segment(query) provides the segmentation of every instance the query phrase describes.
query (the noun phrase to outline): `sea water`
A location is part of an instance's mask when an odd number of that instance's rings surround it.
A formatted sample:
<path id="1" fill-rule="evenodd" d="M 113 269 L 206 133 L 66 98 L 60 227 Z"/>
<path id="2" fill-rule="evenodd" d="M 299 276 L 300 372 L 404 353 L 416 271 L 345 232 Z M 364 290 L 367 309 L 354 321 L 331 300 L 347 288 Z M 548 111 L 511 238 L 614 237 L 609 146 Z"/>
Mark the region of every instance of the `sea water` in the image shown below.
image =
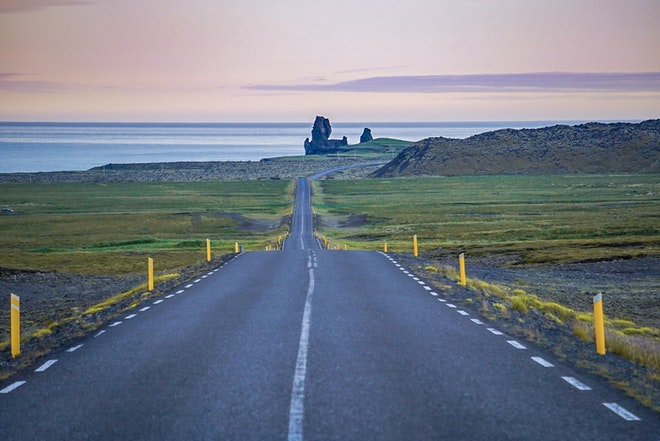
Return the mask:
<path id="1" fill-rule="evenodd" d="M 270 157 L 304 155 L 304 140 L 311 136 L 312 124 L 308 123 L 61 123 L 34 123 L 0 122 L 0 173 L 86 170 L 106 164 L 193 161 L 255 161 Z M 555 121 L 535 121 L 531 122 L 464 122 L 412 123 L 408 122 L 332 123 L 332 138 L 348 137 L 349 144 L 357 144 L 364 128 L 370 128 L 374 138 L 392 138 L 413 141 L 431 137 L 465 138 L 476 134 L 503 128 L 536 128 L 560 123 Z"/>

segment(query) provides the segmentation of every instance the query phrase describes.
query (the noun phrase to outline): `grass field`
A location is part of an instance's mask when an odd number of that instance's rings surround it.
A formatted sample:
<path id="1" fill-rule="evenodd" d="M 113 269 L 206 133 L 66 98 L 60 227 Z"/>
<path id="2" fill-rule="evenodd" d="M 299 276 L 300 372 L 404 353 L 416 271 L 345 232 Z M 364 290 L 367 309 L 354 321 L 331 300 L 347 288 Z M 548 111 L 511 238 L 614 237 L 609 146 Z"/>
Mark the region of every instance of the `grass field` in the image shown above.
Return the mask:
<path id="1" fill-rule="evenodd" d="M 262 249 L 277 242 L 278 235 L 286 234 L 287 226 L 281 222 L 291 211 L 293 184 L 287 181 L 224 181 L 219 182 L 141 184 L 137 183 L 105 184 L 10 184 L 0 185 L 0 206 L 12 209 L 14 213 L 4 212 L 0 218 L 0 267 L 19 269 L 52 270 L 81 274 L 123 275 L 142 271 L 147 255 L 154 258 L 158 270 L 164 272 L 205 260 L 205 239 L 211 239 L 214 254 L 233 253 L 235 241 L 248 249 Z"/>
<path id="2" fill-rule="evenodd" d="M 331 242 L 354 249 L 382 249 L 385 241 L 394 252 L 412 252 L 412 235 L 418 235 L 420 252 L 430 255 L 439 253 L 469 251 L 470 255 L 510 255 L 518 263 L 547 263 L 585 261 L 660 255 L 660 177 L 656 174 L 635 175 L 529 176 L 488 176 L 336 181 L 328 180 L 314 183 L 314 208 L 324 223 L 320 230 Z"/>

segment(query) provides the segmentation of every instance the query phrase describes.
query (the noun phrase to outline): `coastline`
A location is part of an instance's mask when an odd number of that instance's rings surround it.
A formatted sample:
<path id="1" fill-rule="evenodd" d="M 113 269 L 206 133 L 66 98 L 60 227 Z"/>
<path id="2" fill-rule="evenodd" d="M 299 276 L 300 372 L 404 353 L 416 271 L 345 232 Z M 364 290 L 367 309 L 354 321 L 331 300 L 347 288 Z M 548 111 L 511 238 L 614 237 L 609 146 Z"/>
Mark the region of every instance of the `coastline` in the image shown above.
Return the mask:
<path id="1" fill-rule="evenodd" d="M 0 173 L 0 184 L 18 184 L 33 183 L 37 184 L 70 183 L 163 182 L 197 182 L 223 180 L 249 180 L 292 179 L 303 176 L 311 176 L 332 169 L 351 167 L 365 163 L 365 158 L 339 156 L 335 157 L 325 156 L 315 156 L 311 157 L 292 157 L 266 158 L 259 161 L 227 161 L 142 163 L 130 164 L 109 164 L 82 171 L 27 172 L 9 173 Z M 332 177 L 349 177 L 353 178 L 366 176 L 380 166 L 373 166 L 349 170 L 338 171 Z"/>

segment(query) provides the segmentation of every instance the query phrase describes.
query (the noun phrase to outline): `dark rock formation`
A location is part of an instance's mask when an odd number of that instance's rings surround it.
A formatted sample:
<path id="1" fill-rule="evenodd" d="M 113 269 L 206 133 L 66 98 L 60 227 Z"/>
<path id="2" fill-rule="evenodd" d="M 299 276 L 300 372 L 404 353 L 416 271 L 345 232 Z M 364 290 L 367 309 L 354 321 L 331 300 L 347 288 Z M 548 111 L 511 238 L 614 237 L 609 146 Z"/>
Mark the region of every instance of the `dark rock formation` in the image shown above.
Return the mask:
<path id="1" fill-rule="evenodd" d="M 418 142 L 401 152 L 395 159 L 374 173 L 373 177 L 417 176 L 422 175 L 455 175 L 609 173 L 615 172 L 636 173 L 660 173 L 660 120 L 649 120 L 637 124 L 627 123 L 615 123 L 611 124 L 591 123 L 573 126 L 561 125 L 536 129 L 524 129 L 520 130 L 504 129 L 472 136 L 466 139 L 430 138 Z"/>
<path id="2" fill-rule="evenodd" d="M 363 143 L 368 142 L 373 140 L 373 137 L 370 129 L 368 128 L 364 128 L 362 135 L 360 137 L 360 143 Z"/>
<path id="3" fill-rule="evenodd" d="M 330 121 L 322 116 L 316 116 L 316 118 L 312 130 L 312 139 L 307 138 L 304 143 L 305 153 L 307 155 L 332 153 L 338 151 L 340 148 L 348 145 L 348 139 L 344 136 L 341 140 L 335 139 L 329 139 L 332 132 Z"/>

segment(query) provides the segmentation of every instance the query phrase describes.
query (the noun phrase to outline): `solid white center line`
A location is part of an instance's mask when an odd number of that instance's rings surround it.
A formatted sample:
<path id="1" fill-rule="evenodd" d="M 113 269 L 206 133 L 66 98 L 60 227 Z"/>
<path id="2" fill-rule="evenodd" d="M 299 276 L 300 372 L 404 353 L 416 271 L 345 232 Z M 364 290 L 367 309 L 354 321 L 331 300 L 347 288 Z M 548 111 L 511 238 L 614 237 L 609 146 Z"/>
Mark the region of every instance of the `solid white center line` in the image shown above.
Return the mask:
<path id="1" fill-rule="evenodd" d="M 34 371 L 37 372 L 44 372 L 54 364 L 58 361 L 55 359 L 52 360 L 49 360 Z"/>
<path id="2" fill-rule="evenodd" d="M 628 421 L 640 421 L 641 419 L 616 403 L 604 403 L 602 404 L 611 410 L 621 417 Z"/>
<path id="3" fill-rule="evenodd" d="M 576 379 L 574 377 L 562 376 L 562 380 L 563 379 L 574 387 L 579 390 L 590 390 L 592 389 L 588 386 L 587 386 Z"/>
<path id="4" fill-rule="evenodd" d="M 515 348 L 520 349 L 526 349 L 526 347 L 518 342 L 514 340 L 508 340 L 507 342 L 512 346 Z"/>
<path id="5" fill-rule="evenodd" d="M 70 353 L 74 352 L 83 346 L 83 344 L 81 344 L 76 346 L 75 346 L 68 349 L 67 350 L 66 352 Z"/>
<path id="6" fill-rule="evenodd" d="M 0 389 L 0 394 L 6 394 L 11 392 L 26 383 L 26 381 L 16 381 L 10 385 L 1 390 Z"/>
<path id="7" fill-rule="evenodd" d="M 554 367 L 554 365 L 541 357 L 535 356 L 536 357 L 531 357 L 532 360 L 544 367 Z"/>
<path id="8" fill-rule="evenodd" d="M 290 405 L 288 441 L 303 441 L 303 427 L 304 407 L 305 385 L 310 324 L 311 318 L 312 298 L 314 290 L 314 273 L 311 268 L 309 271 L 309 285 L 307 293 L 302 322 L 298 353 L 293 381 L 291 401 Z"/>
<path id="9" fill-rule="evenodd" d="M 500 331 L 494 328 L 487 328 L 487 330 L 495 335 L 502 335 L 504 334 Z"/>

